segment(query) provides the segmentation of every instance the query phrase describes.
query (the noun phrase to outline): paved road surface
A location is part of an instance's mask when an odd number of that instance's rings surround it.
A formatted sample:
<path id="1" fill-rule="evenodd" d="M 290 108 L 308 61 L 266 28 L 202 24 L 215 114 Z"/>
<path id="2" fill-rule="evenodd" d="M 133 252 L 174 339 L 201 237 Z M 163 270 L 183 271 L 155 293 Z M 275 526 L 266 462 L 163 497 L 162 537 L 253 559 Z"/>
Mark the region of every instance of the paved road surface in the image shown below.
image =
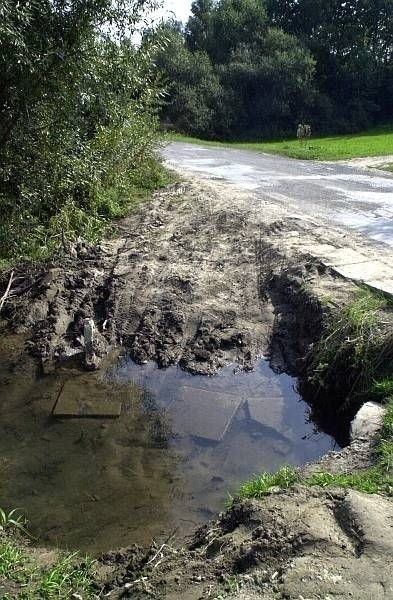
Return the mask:
<path id="1" fill-rule="evenodd" d="M 315 218 L 319 215 L 362 232 L 368 237 L 393 246 L 393 177 L 382 172 L 356 168 L 340 163 L 330 163 L 296 160 L 273 155 L 242 150 L 198 146 L 193 144 L 171 143 L 163 151 L 164 156 L 170 164 L 195 172 L 209 174 L 233 184 L 273 198 L 284 203 L 295 211 Z"/>

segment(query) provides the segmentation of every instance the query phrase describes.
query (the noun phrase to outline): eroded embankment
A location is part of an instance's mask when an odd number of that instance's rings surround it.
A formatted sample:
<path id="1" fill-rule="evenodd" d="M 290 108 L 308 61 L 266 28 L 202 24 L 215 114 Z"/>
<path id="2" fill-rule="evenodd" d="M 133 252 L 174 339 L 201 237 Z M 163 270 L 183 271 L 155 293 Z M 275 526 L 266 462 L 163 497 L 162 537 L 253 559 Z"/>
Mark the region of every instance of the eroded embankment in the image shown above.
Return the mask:
<path id="1" fill-rule="evenodd" d="M 117 237 L 94 249 L 77 243 L 69 256 L 48 267 L 18 269 L 10 297 L 3 313 L 12 329 L 28 336 L 28 347 L 45 373 L 71 360 L 83 365 L 86 358 L 85 319 L 94 320 L 94 361 L 89 354 L 88 368 L 99 367 L 100 359 L 111 349 L 122 344 L 136 362 L 156 361 L 163 368 L 175 363 L 194 374 L 212 374 L 228 363 L 237 363 L 240 369 L 251 370 L 259 356 L 268 357 L 274 369 L 298 376 L 318 423 L 342 440 L 347 440 L 349 419 L 363 400 L 361 395 L 346 403 L 353 384 L 330 370 L 322 385 L 315 377 L 314 351 L 330 319 L 353 298 L 355 287 L 320 261 L 320 249 L 325 244 L 343 249 L 358 243 L 344 234 L 287 213 L 279 206 L 222 185 L 196 181 L 171 187 L 119 224 Z M 198 531 L 188 549 L 180 549 L 170 542 L 146 552 L 137 548 L 111 554 L 101 560 L 100 579 L 105 592 L 112 597 L 187 599 L 228 597 L 245 598 L 327 598 L 334 593 L 337 598 L 390 598 L 393 591 L 388 568 L 392 561 L 391 501 L 350 492 L 328 492 L 299 488 L 292 491 L 272 493 L 264 502 L 238 503 L 215 522 Z M 368 445 L 363 466 L 373 459 Z M 348 459 L 339 467 L 345 471 L 350 463 Z M 4 275 L 1 286 L 5 288 L 8 277 Z M 389 329 L 389 318 L 383 327 Z"/>

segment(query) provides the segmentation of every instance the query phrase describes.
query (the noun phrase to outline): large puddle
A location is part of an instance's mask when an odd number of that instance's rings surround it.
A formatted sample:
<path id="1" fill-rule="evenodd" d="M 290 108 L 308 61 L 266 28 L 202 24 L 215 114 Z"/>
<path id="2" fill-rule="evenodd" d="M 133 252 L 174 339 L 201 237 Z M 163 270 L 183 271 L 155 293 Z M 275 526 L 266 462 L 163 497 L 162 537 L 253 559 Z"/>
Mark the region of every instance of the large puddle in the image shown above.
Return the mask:
<path id="1" fill-rule="evenodd" d="M 318 458 L 335 445 L 331 437 L 316 431 L 308 419 L 307 406 L 296 393 L 294 380 L 284 375 L 275 375 L 264 361 L 260 361 L 253 373 L 238 373 L 230 366 L 215 377 L 194 377 L 175 367 L 161 371 L 153 364 L 138 367 L 126 358 L 119 358 L 97 375 L 80 373 L 77 369 L 63 369 L 45 377 L 37 375 L 33 362 L 22 358 L 20 339 L 7 337 L 0 340 L 0 507 L 21 507 L 27 512 L 31 529 L 41 544 L 85 550 L 92 554 L 135 543 L 148 544 L 152 539 L 173 534 L 180 538 L 222 509 L 228 494 L 235 492 L 241 482 L 262 470 L 274 470 L 284 464 L 298 465 Z M 58 417 L 51 415 L 54 407 Z"/>

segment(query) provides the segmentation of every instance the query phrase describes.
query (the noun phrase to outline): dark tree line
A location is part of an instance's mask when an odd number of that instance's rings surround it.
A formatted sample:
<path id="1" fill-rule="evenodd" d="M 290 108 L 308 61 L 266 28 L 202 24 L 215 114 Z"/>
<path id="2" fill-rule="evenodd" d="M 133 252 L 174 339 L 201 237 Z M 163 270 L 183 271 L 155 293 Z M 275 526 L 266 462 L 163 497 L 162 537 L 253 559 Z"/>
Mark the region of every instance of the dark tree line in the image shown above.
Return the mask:
<path id="1" fill-rule="evenodd" d="M 393 120 L 393 0 L 195 0 L 190 18 L 184 29 L 178 23 L 168 22 L 161 27 L 167 47 L 157 55 L 157 65 L 167 80 L 168 98 L 162 113 L 162 118 L 181 132 L 213 138 L 272 137 L 292 133 L 299 121 L 311 122 L 319 132 L 352 131 Z"/>

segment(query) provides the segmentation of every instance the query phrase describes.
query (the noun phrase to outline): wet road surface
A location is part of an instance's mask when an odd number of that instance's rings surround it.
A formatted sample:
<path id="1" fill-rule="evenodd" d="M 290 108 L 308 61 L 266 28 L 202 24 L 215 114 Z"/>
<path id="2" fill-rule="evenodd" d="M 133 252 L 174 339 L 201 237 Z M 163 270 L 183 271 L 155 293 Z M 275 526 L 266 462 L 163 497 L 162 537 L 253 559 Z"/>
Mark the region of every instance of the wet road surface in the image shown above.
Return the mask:
<path id="1" fill-rule="evenodd" d="M 380 171 L 352 167 L 343 163 L 307 161 L 291 159 L 274 155 L 236 149 L 207 147 L 183 143 L 169 143 L 162 152 L 169 165 L 193 172 L 210 175 L 234 185 L 268 196 L 307 217 L 315 218 L 319 216 L 333 221 L 338 224 L 353 228 L 374 240 L 393 245 L 393 177 Z"/>

